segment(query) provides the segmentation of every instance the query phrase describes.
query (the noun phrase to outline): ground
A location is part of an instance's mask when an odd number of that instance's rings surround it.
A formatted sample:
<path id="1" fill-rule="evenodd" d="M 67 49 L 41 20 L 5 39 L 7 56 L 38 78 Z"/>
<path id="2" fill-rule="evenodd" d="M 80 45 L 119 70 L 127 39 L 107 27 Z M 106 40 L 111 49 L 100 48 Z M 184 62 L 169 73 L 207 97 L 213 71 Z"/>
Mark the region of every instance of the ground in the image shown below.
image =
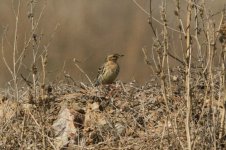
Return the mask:
<path id="1" fill-rule="evenodd" d="M 68 83 L 64 82 L 58 83 L 52 83 L 45 90 L 45 98 L 34 96 L 32 89 L 25 90 L 20 102 L 7 98 L 7 94 L 3 97 L 0 107 L 1 126 L 0 143 L 0 149 L 18 149 L 16 148 L 27 149 L 184 149 L 187 147 L 185 126 L 186 108 L 186 101 L 184 97 L 185 93 L 183 71 L 177 68 L 172 70 L 171 79 L 171 84 L 167 83 L 167 98 L 169 111 L 168 111 L 163 97 L 160 83 L 160 79 L 156 76 L 151 79 L 145 85 L 138 85 L 135 81 L 127 83 L 117 80 L 116 83 L 109 85 L 101 85 L 97 87 L 93 87 L 81 82 L 73 83 Z M 220 130 L 220 112 L 225 107 L 218 105 L 219 97 L 219 86 L 218 75 L 215 76 L 214 90 L 216 94 L 212 95 L 207 94 L 209 88 L 205 86 L 207 81 L 205 78 L 196 78 L 200 74 L 194 71 L 193 74 L 191 91 L 192 103 L 192 115 L 190 121 L 192 143 L 193 149 L 213 149 L 215 140 L 217 149 L 222 149 L 225 144 L 225 135 L 220 140 L 218 137 Z"/>

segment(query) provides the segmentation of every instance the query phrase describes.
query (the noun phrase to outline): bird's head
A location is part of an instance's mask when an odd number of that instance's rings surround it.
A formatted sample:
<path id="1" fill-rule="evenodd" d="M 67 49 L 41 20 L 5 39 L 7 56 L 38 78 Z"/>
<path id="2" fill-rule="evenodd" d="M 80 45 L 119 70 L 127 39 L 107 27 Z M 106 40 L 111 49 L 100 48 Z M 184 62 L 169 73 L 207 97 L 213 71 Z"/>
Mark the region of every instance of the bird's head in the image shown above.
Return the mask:
<path id="1" fill-rule="evenodd" d="M 118 58 L 125 56 L 124 55 L 118 54 L 110 54 L 112 55 L 108 55 L 106 59 L 107 61 L 111 61 L 115 62 L 119 59 Z"/>

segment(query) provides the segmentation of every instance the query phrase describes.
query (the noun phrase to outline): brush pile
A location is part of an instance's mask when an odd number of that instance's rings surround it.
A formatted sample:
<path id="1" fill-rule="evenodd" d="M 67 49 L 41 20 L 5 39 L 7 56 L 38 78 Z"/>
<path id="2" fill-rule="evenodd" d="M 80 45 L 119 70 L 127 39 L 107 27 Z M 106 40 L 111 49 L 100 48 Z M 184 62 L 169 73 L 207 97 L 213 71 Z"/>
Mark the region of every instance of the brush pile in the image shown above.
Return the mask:
<path id="1" fill-rule="evenodd" d="M 178 67 L 171 70 L 171 86 L 167 89 L 168 111 L 162 95 L 161 88 L 157 77 L 152 79 L 144 85 L 138 86 L 135 82 L 125 83 L 118 81 L 115 84 L 96 87 L 89 87 L 82 83 L 77 85 L 73 85 L 62 83 L 53 84 L 45 89 L 45 98 L 35 98 L 34 93 L 30 90 L 25 90 L 20 102 L 13 101 L 9 95 L 3 95 L 0 107 L 0 149 L 98 149 L 178 149 L 182 149 L 186 148 L 186 134 L 184 121 L 186 116 L 186 102 L 184 98 L 185 92 L 183 70 Z M 219 76 L 216 72 L 213 92 L 208 93 L 209 89 L 207 85 L 208 80 L 195 69 L 192 73 L 192 84 L 191 88 L 192 108 L 192 116 L 190 125 L 191 129 L 192 147 L 196 149 L 209 149 L 213 148 L 213 139 L 217 140 L 217 146 L 219 149 L 225 147 L 225 135 L 221 139 L 217 139 L 220 130 L 220 111 L 225 108 L 219 104 Z"/>

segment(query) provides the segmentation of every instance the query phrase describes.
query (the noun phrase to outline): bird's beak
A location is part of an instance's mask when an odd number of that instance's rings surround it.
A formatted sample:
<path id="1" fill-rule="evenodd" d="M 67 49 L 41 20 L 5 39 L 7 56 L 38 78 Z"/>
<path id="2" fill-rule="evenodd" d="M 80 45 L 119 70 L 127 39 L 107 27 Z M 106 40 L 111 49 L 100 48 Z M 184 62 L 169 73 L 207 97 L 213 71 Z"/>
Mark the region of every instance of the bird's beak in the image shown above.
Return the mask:
<path id="1" fill-rule="evenodd" d="M 121 54 L 121 56 L 119 53 L 119 57 L 123 57 L 125 55 Z"/>

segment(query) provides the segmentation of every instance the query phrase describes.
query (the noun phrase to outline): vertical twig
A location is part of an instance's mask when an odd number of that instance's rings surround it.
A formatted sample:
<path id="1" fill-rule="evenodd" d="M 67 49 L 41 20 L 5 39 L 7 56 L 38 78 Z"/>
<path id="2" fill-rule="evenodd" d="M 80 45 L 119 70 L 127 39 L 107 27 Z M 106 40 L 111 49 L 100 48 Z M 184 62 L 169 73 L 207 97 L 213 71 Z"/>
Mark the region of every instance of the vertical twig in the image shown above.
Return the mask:
<path id="1" fill-rule="evenodd" d="M 200 30 L 199 26 L 198 13 L 197 0 L 195 0 L 194 3 L 195 3 L 194 6 L 194 11 L 195 15 L 194 13 L 195 17 L 194 16 L 195 20 L 195 34 L 194 38 L 196 41 L 197 45 L 198 57 L 199 61 L 201 61 L 203 66 L 203 57 L 202 55 L 200 41 L 199 40 Z"/>
<path id="2" fill-rule="evenodd" d="M 186 46 L 185 63 L 185 80 L 186 98 L 187 103 L 186 118 L 185 124 L 187 141 L 188 150 L 191 150 L 191 141 L 190 128 L 190 124 L 191 106 L 190 88 L 190 84 L 191 64 L 191 41 L 190 36 L 191 38 L 190 31 L 191 20 L 192 8 L 192 0 L 189 0 L 188 2 L 187 11 L 186 28 Z"/>
<path id="3" fill-rule="evenodd" d="M 163 31 L 164 29 L 163 35 L 164 41 L 163 46 L 164 50 L 163 55 L 165 55 L 166 59 L 167 67 L 168 76 L 169 84 L 169 94 L 172 95 L 172 91 L 171 76 L 169 64 L 169 57 L 168 53 L 169 47 L 169 41 L 168 37 L 169 37 L 167 28 L 168 24 L 167 26 L 166 13 L 167 13 L 166 10 L 166 1 L 164 1 L 164 5 L 162 9 L 162 19 L 164 23 L 164 25 L 163 29 L 164 27 Z"/>
<path id="4" fill-rule="evenodd" d="M 13 50 L 13 74 L 12 74 L 14 85 L 15 91 L 15 95 L 17 102 L 19 99 L 19 94 L 17 80 L 17 72 L 16 70 L 17 66 L 16 59 L 17 45 L 18 29 L 19 18 L 20 10 L 20 0 L 18 1 L 17 12 L 15 12 L 15 28 L 14 35 Z"/>
<path id="5" fill-rule="evenodd" d="M 220 140 L 225 133 L 225 124 L 226 126 L 225 122 L 226 108 L 226 84 L 225 80 L 226 76 L 226 68 L 225 64 L 226 64 L 225 60 L 226 44 L 226 7 L 225 5 L 224 12 L 222 14 L 222 18 L 220 26 L 220 30 L 219 30 L 221 34 L 221 37 L 220 37 L 222 41 L 221 55 L 222 59 L 222 64 L 221 62 L 222 70 L 222 84 L 224 85 L 223 88 L 223 101 L 222 99 L 223 107 L 224 107 L 221 112 L 220 128 L 219 137 Z M 220 105 L 219 103 L 218 105 Z"/>
<path id="6" fill-rule="evenodd" d="M 180 12 L 181 12 L 180 0 L 176 0 L 176 9 L 175 14 L 177 18 L 178 22 L 178 27 L 179 29 L 183 34 L 185 37 L 186 35 L 183 23 L 182 21 Z M 184 54 L 184 50 L 183 41 L 182 34 L 179 34 L 179 37 L 181 49 L 183 56 Z M 183 58 L 185 58 L 184 56 Z"/>
<path id="7" fill-rule="evenodd" d="M 167 37 L 167 32 L 166 25 L 167 27 L 166 20 L 166 16 L 165 16 L 166 14 L 165 9 L 166 5 L 164 2 L 162 8 L 161 13 L 162 19 L 164 23 L 164 28 L 163 26 L 164 34 L 164 39 L 163 48 L 163 52 L 160 52 L 159 58 L 160 64 L 160 72 L 161 84 L 163 95 L 164 100 L 167 108 L 168 114 L 169 112 L 169 108 L 168 101 L 166 95 L 167 93 L 165 79 L 165 72 L 164 74 L 165 63 L 167 52 L 168 44 L 167 39 L 166 35 Z"/>
<path id="8" fill-rule="evenodd" d="M 34 15 L 34 1 L 32 0 L 30 2 L 30 12 L 29 17 L 31 20 L 31 30 L 33 34 L 32 37 L 32 44 L 33 58 L 32 71 L 33 87 L 35 100 L 36 98 L 36 76 L 37 72 L 36 61 L 36 52 L 35 45 L 37 41 L 35 31 Z"/>
<path id="9" fill-rule="evenodd" d="M 213 135 L 214 149 L 216 149 L 216 120 L 215 116 L 216 114 L 216 109 L 212 108 L 214 107 L 213 103 L 214 105 L 214 81 L 213 68 L 212 70 L 213 66 L 213 62 L 214 64 L 213 60 L 215 55 L 214 56 L 216 49 L 215 44 L 216 46 L 215 39 L 215 25 L 212 21 L 208 23 L 209 33 L 208 38 L 209 36 L 208 40 L 209 38 L 208 44 L 210 48 L 210 55 L 211 53 L 210 58 L 210 62 L 209 73 L 210 79 L 211 95 L 211 109 L 210 107 L 212 114 L 212 119 L 213 125 L 212 129 Z"/>
<path id="10" fill-rule="evenodd" d="M 42 71 L 42 80 L 41 91 L 41 95 L 43 101 L 44 97 L 45 93 L 44 94 L 45 87 L 46 73 L 47 60 L 48 54 L 48 50 L 46 49 L 43 57 L 43 54 L 41 57 Z"/>

